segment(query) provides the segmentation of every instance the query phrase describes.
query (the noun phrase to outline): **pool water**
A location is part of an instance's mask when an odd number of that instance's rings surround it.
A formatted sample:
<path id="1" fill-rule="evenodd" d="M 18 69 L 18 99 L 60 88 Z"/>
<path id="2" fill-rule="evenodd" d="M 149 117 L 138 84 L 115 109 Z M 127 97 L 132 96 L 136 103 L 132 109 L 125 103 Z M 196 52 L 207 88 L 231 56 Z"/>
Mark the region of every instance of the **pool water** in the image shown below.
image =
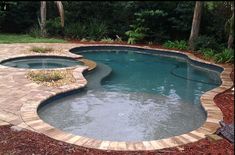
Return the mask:
<path id="1" fill-rule="evenodd" d="M 221 82 L 219 76 L 220 73 L 217 71 L 192 65 L 182 58 L 166 57 L 137 53 L 132 50 L 125 52 L 121 50 L 111 51 L 100 50 L 96 52 L 86 52 L 80 53 L 86 58 L 97 62 L 97 68 L 93 71 L 85 76 L 88 81 L 88 85 L 82 92 L 67 96 L 53 101 L 39 108 L 38 112 L 41 119 L 58 128 L 64 131 L 79 135 L 101 140 L 122 141 L 132 141 L 155 140 L 178 135 L 197 129 L 206 121 L 206 113 L 203 109 L 200 103 L 200 96 L 207 91 L 219 86 Z"/>
<path id="2" fill-rule="evenodd" d="M 20 68 L 37 69 L 45 69 L 56 68 L 60 68 L 69 67 L 77 65 L 81 65 L 82 63 L 78 61 L 71 59 L 67 58 L 53 57 L 25 57 L 21 58 L 17 58 L 10 60 L 8 60 L 2 63 L 1 64 L 5 66 Z"/>

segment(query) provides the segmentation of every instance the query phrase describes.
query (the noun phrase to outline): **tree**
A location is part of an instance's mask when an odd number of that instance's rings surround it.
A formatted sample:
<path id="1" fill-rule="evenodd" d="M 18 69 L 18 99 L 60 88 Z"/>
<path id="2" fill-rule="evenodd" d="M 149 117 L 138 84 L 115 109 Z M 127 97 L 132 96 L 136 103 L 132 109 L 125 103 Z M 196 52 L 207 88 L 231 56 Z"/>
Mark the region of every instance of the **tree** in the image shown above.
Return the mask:
<path id="1" fill-rule="evenodd" d="M 231 6 L 232 16 L 226 23 L 225 28 L 229 35 L 227 45 L 228 48 L 232 48 L 233 47 L 234 37 L 234 2 L 231 2 Z"/>
<path id="2" fill-rule="evenodd" d="M 46 1 L 41 1 L 40 6 L 40 15 L 41 19 L 37 21 L 39 21 L 40 28 L 41 30 L 41 34 L 44 38 L 46 35 Z M 61 20 L 61 26 L 63 30 L 64 28 L 64 12 L 63 5 L 61 1 L 55 1 L 55 5 L 56 4 L 59 11 L 60 16 Z"/>
<path id="3" fill-rule="evenodd" d="M 196 1 L 195 7 L 194 10 L 193 20 L 192 22 L 191 31 L 189 39 L 189 47 L 190 49 L 194 49 L 193 44 L 194 40 L 198 37 L 200 26 L 201 18 L 203 3 L 202 1 Z"/>

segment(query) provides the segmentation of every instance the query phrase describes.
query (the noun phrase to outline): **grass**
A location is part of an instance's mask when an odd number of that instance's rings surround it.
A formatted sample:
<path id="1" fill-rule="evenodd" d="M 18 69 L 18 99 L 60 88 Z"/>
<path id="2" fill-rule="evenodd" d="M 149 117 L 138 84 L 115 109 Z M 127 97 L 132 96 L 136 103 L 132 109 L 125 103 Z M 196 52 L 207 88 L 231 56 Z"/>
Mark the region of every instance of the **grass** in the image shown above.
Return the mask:
<path id="1" fill-rule="evenodd" d="M 50 38 L 46 38 L 38 37 L 36 38 L 26 34 L 0 34 L 0 43 L 8 43 L 6 44 L 15 43 L 62 43 L 66 42 L 66 41 L 62 39 Z"/>
<path id="2" fill-rule="evenodd" d="M 35 47 L 35 46 L 30 49 L 30 50 L 34 52 L 41 53 L 47 53 L 53 51 L 53 48 L 45 47 Z"/>

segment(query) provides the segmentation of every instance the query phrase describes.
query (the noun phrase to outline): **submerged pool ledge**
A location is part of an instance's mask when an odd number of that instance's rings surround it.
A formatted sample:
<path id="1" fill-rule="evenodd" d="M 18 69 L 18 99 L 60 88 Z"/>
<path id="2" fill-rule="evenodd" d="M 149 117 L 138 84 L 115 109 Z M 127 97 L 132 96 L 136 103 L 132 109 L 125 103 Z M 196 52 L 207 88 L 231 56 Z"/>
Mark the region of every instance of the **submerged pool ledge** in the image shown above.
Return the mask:
<path id="1" fill-rule="evenodd" d="M 208 65 L 213 67 L 217 67 L 222 69 L 220 76 L 222 83 L 219 87 L 213 89 L 203 94 L 200 99 L 202 106 L 205 110 L 207 114 L 207 118 L 204 124 L 199 128 L 190 132 L 181 135 L 158 140 L 146 141 L 135 141 L 131 142 L 119 141 L 103 141 L 96 139 L 71 134 L 60 130 L 52 126 L 40 119 L 37 113 L 37 110 L 41 103 L 43 103 L 52 97 L 55 97 L 59 95 L 81 89 L 86 86 L 86 80 L 81 73 L 86 69 L 82 70 L 74 70 L 74 76 L 80 77 L 76 80 L 82 84 L 76 87 L 68 86 L 66 90 L 61 90 L 60 92 L 45 96 L 41 95 L 40 97 L 40 101 L 34 102 L 25 102 L 21 108 L 20 114 L 24 122 L 29 126 L 35 131 L 46 135 L 52 138 L 72 144 L 84 147 L 105 150 L 134 151 L 155 150 L 172 147 L 183 145 L 188 143 L 195 142 L 206 137 L 207 134 L 213 134 L 220 126 L 219 121 L 223 120 L 223 115 L 221 111 L 215 104 L 213 100 L 216 95 L 223 92 L 228 89 L 232 87 L 233 83 L 230 77 L 230 75 L 232 68 L 227 65 L 220 65 L 205 61 L 194 56 L 193 54 L 180 52 L 180 51 L 146 47 L 137 46 L 123 46 L 125 47 L 130 47 L 144 49 L 152 50 L 156 50 L 162 52 L 177 54 L 184 56 L 194 62 Z M 103 45 L 105 44 L 99 45 L 91 45 L 83 46 L 84 48 L 89 46 L 90 47 L 95 46 L 124 47 L 121 45 Z"/>

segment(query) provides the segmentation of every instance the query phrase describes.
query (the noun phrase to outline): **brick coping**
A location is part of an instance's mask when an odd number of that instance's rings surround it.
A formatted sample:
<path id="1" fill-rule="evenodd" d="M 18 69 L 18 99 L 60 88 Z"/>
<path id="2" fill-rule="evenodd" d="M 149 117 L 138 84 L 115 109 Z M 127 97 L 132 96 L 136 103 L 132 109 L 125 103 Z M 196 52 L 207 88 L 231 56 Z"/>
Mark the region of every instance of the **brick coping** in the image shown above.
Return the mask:
<path id="1" fill-rule="evenodd" d="M 138 46 L 126 46 L 129 47 L 135 47 L 144 49 L 148 49 L 164 51 L 176 53 L 180 53 L 188 56 L 189 59 L 198 61 L 203 63 L 216 65 L 224 69 L 220 75 L 222 83 L 220 86 L 204 93 L 200 98 L 202 106 L 207 113 L 207 118 L 203 125 L 197 129 L 187 133 L 180 135 L 158 140 L 146 141 L 127 142 L 123 141 L 103 141 L 91 138 L 71 134 L 60 130 L 52 126 L 40 119 L 37 113 L 37 109 L 41 103 L 51 97 L 61 93 L 85 87 L 87 82 L 82 73 L 87 69 L 84 67 L 78 67 L 74 69 L 73 74 L 76 79 L 78 83 L 77 85 L 68 85 L 61 88 L 55 92 L 50 92 L 49 95 L 38 94 L 37 99 L 33 100 L 24 100 L 22 107 L 20 109 L 20 116 L 23 121 L 19 126 L 27 128 L 36 132 L 42 133 L 54 139 L 81 146 L 89 148 L 92 148 L 104 150 L 112 150 L 133 151 L 154 150 L 172 147 L 174 147 L 185 144 L 198 141 L 199 140 L 206 137 L 207 134 L 213 134 L 220 126 L 219 121 L 223 119 L 223 115 L 221 111 L 215 104 L 213 100 L 216 95 L 230 88 L 234 84 L 230 78 L 230 74 L 233 69 L 227 65 L 220 65 L 211 63 L 196 57 L 190 53 L 186 53 L 174 50 L 169 50 L 157 48 L 144 47 Z M 102 44 L 94 44 L 90 45 L 84 45 L 87 46 L 122 46 L 124 45 Z M 79 43 L 75 45 L 79 48 Z"/>

